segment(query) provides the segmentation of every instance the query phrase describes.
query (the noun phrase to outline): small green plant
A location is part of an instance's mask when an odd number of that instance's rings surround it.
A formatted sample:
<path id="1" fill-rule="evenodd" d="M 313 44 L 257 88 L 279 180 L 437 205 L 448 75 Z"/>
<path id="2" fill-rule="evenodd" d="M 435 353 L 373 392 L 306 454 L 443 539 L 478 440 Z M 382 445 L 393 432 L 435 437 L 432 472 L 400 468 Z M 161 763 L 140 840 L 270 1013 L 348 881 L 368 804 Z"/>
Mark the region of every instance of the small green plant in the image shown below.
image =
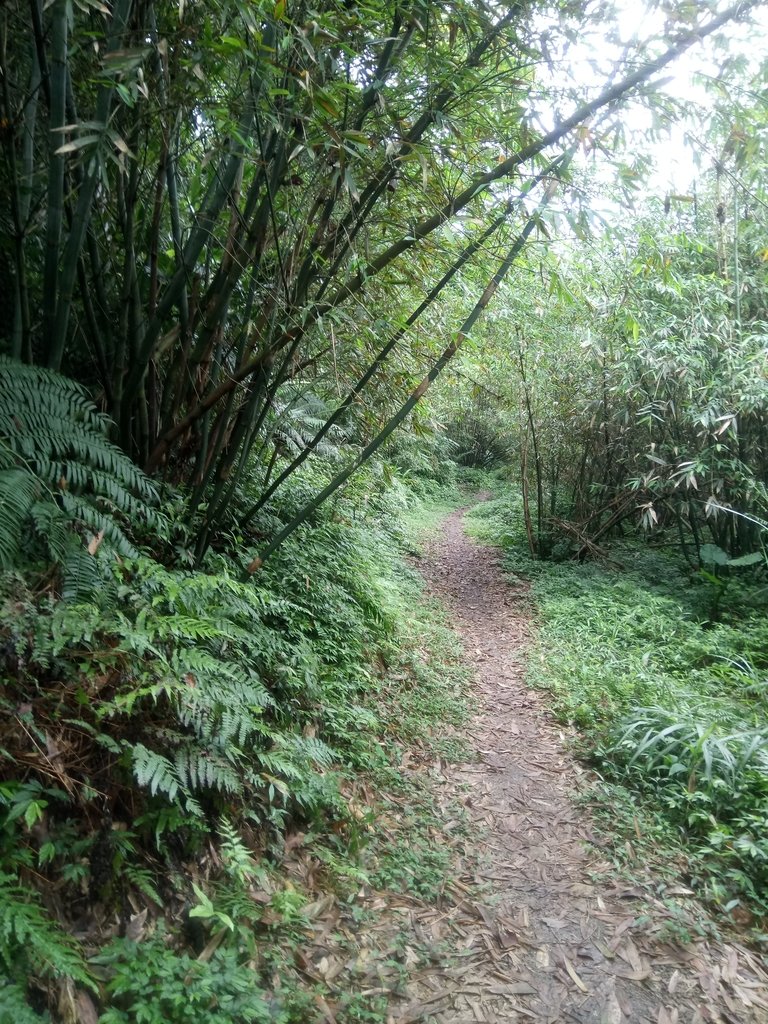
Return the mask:
<path id="1" fill-rule="evenodd" d="M 289 886 L 275 893 L 271 898 L 270 907 L 278 919 L 278 927 L 284 928 L 288 930 L 303 926 L 306 922 L 303 911 L 307 898 L 299 891 Z"/>
<path id="2" fill-rule="evenodd" d="M 0 1021 L 7 1021 L 16 1024 L 50 1024 L 50 1017 L 47 1012 L 38 1013 L 30 1006 L 26 986 L 14 983 L 6 979 L 0 978 Z"/>
<path id="3" fill-rule="evenodd" d="M 208 894 L 193 882 L 192 887 L 198 902 L 189 912 L 189 917 L 202 919 L 212 927 L 219 926 L 234 933 L 235 924 L 231 916 L 221 909 L 215 906 Z"/>
<path id="4" fill-rule="evenodd" d="M 138 944 L 126 939 L 115 940 L 91 961 L 108 977 L 103 990 L 109 1007 L 99 1017 L 99 1024 L 213 1024 L 278 1024 L 286 1020 L 278 1000 L 263 989 L 255 972 L 240 961 L 236 952 L 226 948 L 217 948 L 208 960 L 194 958 L 170 948 L 162 932 Z"/>
<path id="5" fill-rule="evenodd" d="M 350 993 L 342 997 L 339 1008 L 342 1020 L 347 1024 L 384 1024 L 388 1017 L 388 1010 L 389 1000 L 381 994 L 373 996 L 356 993 Z"/>
<path id="6" fill-rule="evenodd" d="M 427 836 L 407 839 L 405 835 L 384 847 L 378 859 L 378 865 L 371 875 L 371 882 L 374 886 L 393 890 L 409 892 L 428 901 L 433 901 L 439 897 L 448 879 L 451 856 L 449 849 L 442 848 Z"/>
<path id="7" fill-rule="evenodd" d="M 52 978 L 64 977 L 74 979 L 86 987 L 93 987 L 93 981 L 77 943 L 65 933 L 43 908 L 36 893 L 12 875 L 0 872 L 0 962 L 11 979 L 17 982 L 27 981 L 30 977 Z"/>
<path id="8" fill-rule="evenodd" d="M 726 600 L 729 590 L 734 578 L 731 569 L 748 568 L 765 562 L 765 554 L 762 550 L 737 557 L 730 557 L 726 551 L 714 544 L 704 544 L 699 551 L 700 564 L 699 575 L 709 586 L 710 599 L 709 617 L 712 622 L 716 622 L 720 619 L 722 603 Z"/>

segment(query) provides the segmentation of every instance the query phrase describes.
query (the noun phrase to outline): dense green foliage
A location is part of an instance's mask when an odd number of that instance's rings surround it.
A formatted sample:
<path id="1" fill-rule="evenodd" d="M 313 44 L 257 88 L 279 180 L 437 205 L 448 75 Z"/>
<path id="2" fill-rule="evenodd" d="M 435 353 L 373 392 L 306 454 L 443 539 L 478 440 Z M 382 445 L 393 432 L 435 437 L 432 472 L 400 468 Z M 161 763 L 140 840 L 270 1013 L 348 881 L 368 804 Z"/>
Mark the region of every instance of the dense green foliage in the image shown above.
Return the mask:
<path id="1" fill-rule="evenodd" d="M 638 528 L 649 533 L 675 531 L 683 555 L 694 568 L 711 560 L 709 544 L 733 558 L 751 556 L 759 562 L 768 510 L 766 339 L 768 328 L 766 248 L 765 110 L 753 100 L 763 86 L 763 69 L 736 61 L 733 79 L 723 71 L 706 82 L 714 111 L 699 114 L 692 129 L 702 170 L 686 193 L 640 194 L 640 171 L 625 166 L 621 187 L 600 180 L 584 167 L 577 182 L 612 212 L 609 226 L 594 220 L 568 224 L 570 235 L 540 254 L 532 275 L 503 288 L 488 319 L 483 344 L 465 352 L 441 398 L 444 415 L 462 451 L 492 452 L 497 461 L 506 445 L 519 465 L 530 550 L 544 557 L 599 555 L 604 540 Z M 561 211 L 551 210 L 544 216 L 554 228 L 564 219 Z"/>
<path id="2" fill-rule="evenodd" d="M 685 3 L 643 40 L 620 46 L 617 11 L 605 3 L 596 18 L 587 4 L 531 1 L 498 12 L 475 0 L 452 3 L 341 2 L 176 4 L 165 1 L 14 2 L 3 7 L 0 278 L 6 295 L 0 342 L 12 358 L 64 371 L 85 385 L 113 420 L 114 437 L 135 462 L 183 487 L 194 525 L 198 560 L 229 521 L 238 488 L 258 464 L 265 499 L 276 460 L 305 458 L 338 427 L 369 456 L 367 445 L 410 414 L 428 384 L 451 360 L 530 238 L 546 237 L 542 214 L 561 194 L 576 146 L 609 150 L 621 133 L 615 109 L 623 96 L 654 103 L 653 76 L 696 42 L 749 10 L 755 0 L 724 7 L 708 3 L 698 17 Z M 586 25 L 610 42 L 601 89 L 585 88 L 565 58 Z M 445 332 L 421 331 L 418 321 L 444 292 L 458 296 L 460 315 Z M 302 452 L 291 452 L 284 439 L 299 436 Z M 292 430 L 296 416 L 310 430 Z"/>
<path id="3" fill-rule="evenodd" d="M 55 568 L 59 575 L 62 594 L 68 599 L 86 598 L 99 586 L 107 569 L 103 557 L 97 557 L 103 539 L 116 554 L 131 558 L 138 554 L 121 524 L 130 523 L 131 532 L 163 532 L 163 518 L 157 513 L 158 493 L 143 473 L 109 439 L 109 420 L 98 412 L 82 388 L 69 379 L 43 369 L 3 359 L 0 363 L 0 565 L 6 570 L 23 567 Z M 88 550 L 84 547 L 83 536 L 92 535 Z"/>
<path id="4" fill-rule="evenodd" d="M 112 969 L 107 991 L 112 1005 L 100 1018 L 101 1024 L 207 1024 L 215 1012 L 215 1019 L 223 1024 L 266 1024 L 280 1020 L 280 1014 L 264 998 L 254 983 L 253 972 L 239 962 L 236 953 L 230 950 L 216 950 L 208 962 L 172 952 L 159 938 L 138 944 L 127 940 L 117 940 L 96 958 L 97 963 Z"/>
<path id="5" fill-rule="evenodd" d="M 57 916 L 66 928 L 96 904 L 126 921 L 137 900 L 155 917 L 165 912 L 201 922 L 202 935 L 223 930 L 232 940 L 220 956 L 195 968 L 202 1019 L 213 998 L 234 1021 L 295 1019 L 268 1013 L 252 970 L 245 967 L 263 912 L 247 893 L 264 870 L 260 858 L 279 861 L 284 834 L 301 826 L 335 837 L 325 853 L 329 871 L 428 891 L 447 866 L 413 830 L 396 853 L 376 852 L 358 818 L 355 787 L 365 776 L 380 776 L 380 786 L 391 784 L 386 766 L 397 763 L 400 742 L 427 743 L 433 728 L 461 715 L 461 688 L 442 632 L 438 658 L 428 644 L 433 627 L 424 613 L 409 619 L 418 596 L 413 576 L 402 568 L 399 552 L 406 540 L 399 522 L 418 499 L 413 488 L 429 493 L 436 485 L 423 472 L 432 461 L 423 450 L 398 469 L 380 464 L 345 498 L 304 530 L 254 581 L 241 582 L 233 540 L 225 537 L 202 569 L 166 568 L 158 559 L 174 545 L 183 556 L 184 528 L 171 522 L 156 539 L 156 557 L 120 554 L 105 537 L 98 586 L 86 595 L 61 591 L 45 560 L 20 564 L 4 578 L 1 623 L 5 655 L 0 738 L 6 769 L 0 788 L 3 925 L 0 950 L 15 986 L 49 986 L 63 976 L 93 986 L 95 977 L 105 977 L 106 1021 L 165 1020 L 189 1011 L 194 1001 L 174 1010 L 189 975 L 178 933 L 143 951 L 150 974 L 119 974 L 126 946 L 100 955 L 106 971 L 95 976 L 84 958 L 99 942 L 97 926 L 78 948 L 24 883 L 33 875 L 43 894 L 57 893 Z M 218 853 L 202 876 L 190 880 L 183 865 L 206 854 L 213 840 Z M 289 516 L 311 479 L 289 490 L 271 517 Z M 20 989 L 11 987 L 0 993 L 4 1013 Z M 272 528 L 262 515 L 253 529 Z M 452 471 L 437 459 L 443 477 Z M 280 907 L 278 890 L 269 906 Z"/>

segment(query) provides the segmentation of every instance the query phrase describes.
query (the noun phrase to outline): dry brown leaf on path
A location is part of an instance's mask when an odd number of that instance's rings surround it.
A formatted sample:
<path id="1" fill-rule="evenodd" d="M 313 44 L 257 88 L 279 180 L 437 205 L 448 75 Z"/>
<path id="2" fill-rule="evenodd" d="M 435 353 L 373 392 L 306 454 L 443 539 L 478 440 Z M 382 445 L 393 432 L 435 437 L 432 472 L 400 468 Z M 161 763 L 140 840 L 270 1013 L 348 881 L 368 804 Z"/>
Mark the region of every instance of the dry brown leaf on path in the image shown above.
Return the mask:
<path id="1" fill-rule="evenodd" d="M 334 1012 L 322 996 L 318 994 L 316 995 L 314 1000 L 317 1007 L 323 1015 L 323 1020 L 328 1024 L 337 1024 L 337 1019 Z"/>
<path id="2" fill-rule="evenodd" d="M 673 1008 L 668 1010 L 664 1007 L 660 1007 L 659 1010 L 657 1020 L 657 1024 L 679 1024 L 679 1014 L 677 1008 Z"/>
<path id="3" fill-rule="evenodd" d="M 586 994 L 589 990 L 578 974 L 570 961 L 567 957 L 563 957 L 563 963 L 568 974 L 578 988 Z"/>
<path id="4" fill-rule="evenodd" d="M 443 993 L 427 1001 L 414 1004 L 404 1010 L 400 1015 L 395 1018 L 395 1024 L 417 1024 L 424 1019 L 426 1015 L 437 1013 L 440 1008 L 441 1004 L 447 1004 L 451 998 L 447 993 Z"/>

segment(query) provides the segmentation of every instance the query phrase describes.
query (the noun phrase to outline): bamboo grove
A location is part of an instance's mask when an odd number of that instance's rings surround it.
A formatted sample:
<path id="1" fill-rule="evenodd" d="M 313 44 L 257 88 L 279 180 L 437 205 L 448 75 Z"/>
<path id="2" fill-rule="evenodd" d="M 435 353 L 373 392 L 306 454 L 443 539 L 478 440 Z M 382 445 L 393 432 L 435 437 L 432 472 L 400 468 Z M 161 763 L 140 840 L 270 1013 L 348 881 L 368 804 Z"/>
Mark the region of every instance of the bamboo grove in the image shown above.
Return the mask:
<path id="1" fill-rule="evenodd" d="M 699 136 L 705 155 L 697 184 L 686 193 L 647 194 L 633 211 L 625 211 L 599 240 L 572 239 L 558 251 L 540 253 L 540 272 L 514 293 L 504 288 L 487 323 L 482 349 L 465 355 L 460 366 L 472 383 L 455 394 L 439 393 L 449 430 L 469 464 L 518 463 L 530 552 L 542 557 L 606 557 L 611 538 L 639 531 L 653 543 L 666 536 L 694 572 L 704 561 L 745 567 L 762 563 L 766 504 L 766 308 L 764 109 L 752 100 L 759 88 L 759 77 L 744 92 L 748 102 L 714 111 Z"/>
<path id="2" fill-rule="evenodd" d="M 2 345 L 11 358 L 64 372 L 83 384 L 113 422 L 113 441 L 146 471 L 186 490 L 190 513 L 198 513 L 197 556 L 202 557 L 223 521 L 232 519 L 235 493 L 258 459 L 263 483 L 256 504 L 237 512 L 243 525 L 337 425 L 358 427 L 361 453 L 331 486 L 330 493 L 400 424 L 460 345 L 529 237 L 538 233 L 541 212 L 566 178 L 574 147 L 607 147 L 622 98 L 651 89 L 654 75 L 696 42 L 755 4 L 681 12 L 671 34 L 643 40 L 597 87 L 558 83 L 548 64 L 553 48 L 569 46 L 588 12 L 579 3 L 493 5 L 477 2 L 272 3 L 225 0 L 210 5 L 143 0 L 14 2 L 2 8 Z M 492 269 L 456 320 L 448 348 L 420 344 L 413 330 L 422 313 L 479 258 Z M 278 419 L 303 395 L 332 381 L 330 406 L 270 484 L 279 451 Z M 393 396 L 383 418 L 372 398 L 396 349 Z M 548 43 L 536 23 L 549 17 Z M 297 515 L 300 524 L 325 493 Z"/>

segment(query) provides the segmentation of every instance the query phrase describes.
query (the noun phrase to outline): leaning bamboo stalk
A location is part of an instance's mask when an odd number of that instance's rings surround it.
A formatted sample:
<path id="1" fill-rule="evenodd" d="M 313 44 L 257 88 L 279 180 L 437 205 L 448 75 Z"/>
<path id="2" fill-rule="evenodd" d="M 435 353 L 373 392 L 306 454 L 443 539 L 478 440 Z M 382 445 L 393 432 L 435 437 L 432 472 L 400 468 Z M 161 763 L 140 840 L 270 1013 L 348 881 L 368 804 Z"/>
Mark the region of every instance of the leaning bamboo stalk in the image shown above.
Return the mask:
<path id="1" fill-rule="evenodd" d="M 335 278 L 355 238 L 370 216 L 374 207 L 400 169 L 402 161 L 412 151 L 435 121 L 439 113 L 446 110 L 457 93 L 455 81 L 445 80 L 432 90 L 425 103 L 425 107 L 405 135 L 396 155 L 389 158 L 363 190 L 359 200 L 341 222 L 340 229 L 323 252 L 323 259 L 333 261 L 329 274 L 321 286 L 317 297 L 318 301 Z M 492 26 L 472 49 L 464 62 L 464 71 L 478 68 L 486 54 L 503 32 L 521 14 L 518 5 L 514 3 L 507 12 Z M 337 250 L 335 241 L 339 236 L 344 240 Z"/>
<path id="2" fill-rule="evenodd" d="M 363 94 L 361 106 L 354 123 L 356 131 L 361 131 L 369 112 L 374 109 L 378 92 L 395 70 L 413 38 L 415 26 L 412 22 L 407 25 L 402 37 L 397 41 L 402 25 L 402 14 L 398 8 L 395 14 L 390 34 L 374 76 L 375 87 L 371 85 Z M 296 277 L 295 297 L 298 302 L 306 302 L 309 287 L 313 280 L 315 268 L 319 260 L 328 258 L 328 251 L 333 252 L 338 231 L 330 240 L 325 236 L 343 188 L 342 178 L 339 176 L 327 200 L 323 203 L 322 216 Z M 359 219 L 363 209 L 359 206 L 354 212 Z M 387 181 L 392 179 L 388 173 Z M 318 256 L 323 250 L 323 257 Z"/>
<path id="3" fill-rule="evenodd" d="M 181 254 L 181 261 L 177 260 L 177 268 L 159 299 L 155 316 L 150 320 L 138 345 L 134 364 L 126 380 L 124 391 L 124 416 L 137 393 L 158 339 L 165 319 L 179 300 L 185 289 L 195 263 L 209 241 L 219 216 L 229 200 L 238 177 L 244 157 L 244 145 L 240 142 L 234 141 L 222 159 L 207 194 L 195 219 L 195 226 L 191 231 Z M 237 134 L 241 139 L 248 136 L 254 113 L 253 102 L 249 103 L 241 118 Z"/>
<path id="4" fill-rule="evenodd" d="M 524 197 L 522 192 L 515 200 L 510 200 L 503 211 L 479 236 L 463 249 L 452 265 L 429 292 L 401 327 L 390 338 L 345 398 L 306 446 L 279 475 L 241 519 L 241 525 L 246 525 L 270 499 L 278 489 L 304 462 L 353 404 L 407 332 L 454 278 L 507 219 L 515 203 Z M 557 171 L 565 156 L 561 154 L 530 182 L 528 190 L 540 181 Z"/>
<path id="5" fill-rule="evenodd" d="M 338 475 L 283 528 L 260 555 L 253 558 L 244 571 L 244 578 L 248 578 L 329 498 L 366 462 L 374 455 L 394 431 L 405 419 L 420 400 L 434 381 L 454 357 L 484 311 L 536 227 L 539 219 L 538 212 L 531 215 L 499 268 L 488 283 L 481 296 L 448 346 L 404 404 L 389 420 L 381 431 L 349 466 Z"/>
<path id="6" fill-rule="evenodd" d="M 319 316 L 362 289 L 367 280 L 390 264 L 452 218 L 469 204 L 472 199 L 495 182 L 510 176 L 516 169 L 562 139 L 601 110 L 612 105 L 678 58 L 695 44 L 735 18 L 759 4 L 762 0 L 747 0 L 735 4 L 700 28 L 694 30 L 678 40 L 661 55 L 607 88 L 593 99 L 578 106 L 554 128 L 496 165 L 493 169 L 477 177 L 462 191 L 431 216 L 417 223 L 408 234 L 391 245 L 371 261 L 367 267 L 346 281 L 318 311 Z"/>
<path id="7" fill-rule="evenodd" d="M 602 91 L 597 97 L 578 106 L 553 129 L 497 165 L 490 171 L 475 178 L 470 185 L 431 216 L 417 223 L 408 234 L 394 243 L 369 262 L 366 268 L 342 283 L 331 297 L 304 310 L 301 324 L 289 327 L 282 336 L 266 347 L 262 347 L 195 405 L 181 421 L 165 432 L 159 440 L 149 460 L 150 467 L 159 464 L 175 440 L 186 432 L 192 424 L 260 368 L 267 357 L 271 358 L 295 341 L 298 335 L 305 336 L 321 317 L 364 289 L 366 282 L 451 219 L 492 184 L 514 173 L 518 168 L 567 136 L 599 111 L 616 103 L 635 88 L 644 83 L 694 45 L 737 16 L 745 13 L 757 4 L 760 0 L 747 0 L 733 5 L 703 26 L 681 37 L 661 55 Z"/>

